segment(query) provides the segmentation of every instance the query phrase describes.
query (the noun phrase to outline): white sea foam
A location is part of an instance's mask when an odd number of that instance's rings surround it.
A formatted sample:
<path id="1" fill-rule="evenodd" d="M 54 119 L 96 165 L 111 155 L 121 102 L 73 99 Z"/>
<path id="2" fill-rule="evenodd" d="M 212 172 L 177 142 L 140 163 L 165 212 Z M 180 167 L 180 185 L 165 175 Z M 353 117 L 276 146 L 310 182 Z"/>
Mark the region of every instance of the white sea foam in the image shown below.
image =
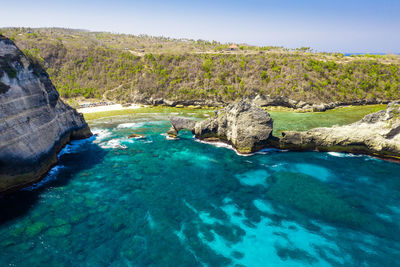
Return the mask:
<path id="1" fill-rule="evenodd" d="M 70 154 L 78 152 L 81 148 L 82 145 L 86 143 L 91 142 L 97 137 L 93 136 L 85 139 L 75 140 L 73 140 L 68 144 L 58 153 L 57 157 L 59 158 L 64 155 L 66 154 Z M 65 166 L 61 165 L 57 165 L 48 171 L 48 172 L 45 178 L 34 184 L 28 187 L 23 189 L 24 190 L 33 190 L 38 188 L 57 178 L 57 176 L 60 171 Z"/>
<path id="2" fill-rule="evenodd" d="M 218 142 L 220 141 L 214 142 L 206 141 L 195 138 L 193 139 L 197 142 L 198 142 L 215 146 L 215 147 L 224 148 L 230 149 L 236 152 L 237 155 L 242 156 L 252 156 L 258 154 L 265 154 L 277 152 L 286 152 L 289 150 L 282 150 L 273 148 L 269 148 L 263 149 L 259 151 L 253 153 L 245 154 L 238 152 L 233 146 L 223 142 Z"/>
<path id="3" fill-rule="evenodd" d="M 359 154 L 346 153 L 342 152 L 327 152 L 327 154 L 328 154 L 335 157 L 343 157 L 341 158 L 348 157 L 363 157 L 367 155 Z"/>
<path id="4" fill-rule="evenodd" d="M 111 149 L 115 148 L 124 149 L 127 147 L 124 145 L 123 145 L 120 143 L 121 139 L 112 139 L 106 142 L 99 143 L 99 146 L 105 149 Z"/>
<path id="5" fill-rule="evenodd" d="M 70 144 L 68 144 L 59 152 L 58 157 L 59 157 L 65 154 L 69 154 L 78 152 L 81 148 L 82 145 L 86 143 L 91 142 L 94 140 L 95 140 L 95 136 L 93 136 L 91 137 L 86 139 L 76 140 L 71 141 Z"/>
<path id="6" fill-rule="evenodd" d="M 106 129 L 102 129 L 94 128 L 96 129 L 92 129 L 92 133 L 94 134 L 96 138 L 95 139 L 95 143 L 96 143 L 109 137 L 113 134 L 112 133 L 110 130 Z"/>
<path id="7" fill-rule="evenodd" d="M 254 153 L 246 154 L 239 153 L 232 145 L 227 144 L 223 142 L 211 142 L 198 139 L 194 139 L 195 141 L 200 143 L 212 145 L 219 148 L 226 148 L 235 151 L 236 154 L 240 156 L 250 156 L 254 155 Z"/>
<path id="8" fill-rule="evenodd" d="M 160 134 L 160 135 L 165 137 L 167 141 L 168 140 L 179 140 L 179 137 L 171 137 L 167 134 L 165 133 L 164 133 Z"/>
<path id="9" fill-rule="evenodd" d="M 345 157 L 347 156 L 343 153 L 335 152 L 327 152 L 327 154 L 328 154 L 335 157 Z"/>
<path id="10" fill-rule="evenodd" d="M 102 148 L 107 149 L 113 149 L 111 148 L 120 149 L 125 149 L 128 147 L 123 143 L 132 143 L 133 141 L 126 137 L 118 138 L 112 138 L 113 134 L 111 130 L 105 129 L 94 129 L 93 133 L 96 134 L 96 138 L 93 142 L 97 144 Z"/>
<path id="11" fill-rule="evenodd" d="M 266 154 L 270 153 L 283 152 L 287 152 L 290 150 L 282 150 L 274 148 L 266 148 L 264 149 L 263 149 L 254 153 L 255 154 Z"/>
<path id="12" fill-rule="evenodd" d="M 139 128 L 145 124 L 142 122 L 138 123 L 140 122 L 136 122 L 134 123 L 126 123 L 120 124 L 115 128 Z"/>

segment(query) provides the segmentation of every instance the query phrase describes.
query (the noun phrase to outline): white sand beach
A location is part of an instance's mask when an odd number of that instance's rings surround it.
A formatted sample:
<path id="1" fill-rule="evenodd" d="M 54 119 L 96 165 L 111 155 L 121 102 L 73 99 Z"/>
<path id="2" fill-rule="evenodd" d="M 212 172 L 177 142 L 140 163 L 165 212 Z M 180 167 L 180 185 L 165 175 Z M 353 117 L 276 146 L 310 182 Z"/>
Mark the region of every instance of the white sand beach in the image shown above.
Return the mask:
<path id="1" fill-rule="evenodd" d="M 120 104 L 114 104 L 112 105 L 108 105 L 92 107 L 82 108 L 78 109 L 77 111 L 81 113 L 91 113 L 100 112 L 117 110 L 130 109 L 136 109 L 142 107 L 142 105 L 134 104 L 131 105 L 127 107 L 124 107 Z"/>

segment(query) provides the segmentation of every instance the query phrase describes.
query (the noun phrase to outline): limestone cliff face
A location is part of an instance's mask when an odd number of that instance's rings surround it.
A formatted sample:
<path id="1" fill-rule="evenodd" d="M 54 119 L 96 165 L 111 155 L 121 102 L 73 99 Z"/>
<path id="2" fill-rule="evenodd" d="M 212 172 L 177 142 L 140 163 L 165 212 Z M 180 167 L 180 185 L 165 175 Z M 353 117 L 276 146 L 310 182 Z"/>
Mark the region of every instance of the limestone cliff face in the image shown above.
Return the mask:
<path id="1" fill-rule="evenodd" d="M 302 132 L 290 131 L 282 133 L 281 143 L 281 147 L 286 149 L 303 150 L 335 151 L 360 153 L 376 155 L 376 156 L 400 159 L 400 102 L 389 104 L 387 109 L 366 116 L 361 120 L 352 124 L 341 126 L 336 126 L 329 128 L 317 128 Z"/>
<path id="2" fill-rule="evenodd" d="M 195 125 L 195 121 L 191 119 L 181 117 L 171 116 L 169 118 L 171 123 L 171 127 L 167 133 L 170 136 L 168 137 L 176 138 L 177 136 L 179 131 L 183 129 L 187 129 L 193 132 L 194 130 Z"/>
<path id="3" fill-rule="evenodd" d="M 72 108 L 62 102 L 47 73 L 39 66 L 30 61 L 10 40 L 0 34 L 0 192 L 12 190 L 37 181 L 57 162 L 57 152 L 72 139 L 86 138 L 92 135 L 89 128 L 82 115 Z"/>

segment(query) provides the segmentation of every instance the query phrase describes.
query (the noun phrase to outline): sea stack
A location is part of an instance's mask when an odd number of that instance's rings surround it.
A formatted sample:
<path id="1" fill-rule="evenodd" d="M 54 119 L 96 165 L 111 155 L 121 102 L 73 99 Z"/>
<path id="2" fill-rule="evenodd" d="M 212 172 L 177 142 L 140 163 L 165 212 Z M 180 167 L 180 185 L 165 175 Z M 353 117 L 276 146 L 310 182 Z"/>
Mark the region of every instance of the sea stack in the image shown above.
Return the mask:
<path id="1" fill-rule="evenodd" d="M 248 100 L 244 99 L 229 105 L 225 108 L 219 111 L 210 119 L 196 123 L 194 131 L 197 138 L 205 140 L 215 141 L 217 140 L 225 142 L 230 144 L 240 153 L 246 154 L 251 153 L 266 147 L 275 147 L 278 143 L 277 138 L 272 136 L 273 126 L 273 119 L 271 118 L 269 113 Z"/>
<path id="2" fill-rule="evenodd" d="M 17 189 L 35 182 L 41 179 L 53 165 L 57 164 L 57 154 L 70 140 L 90 137 L 92 134 L 82 115 L 61 100 L 57 91 L 50 80 L 48 75 L 40 65 L 30 60 L 17 48 L 13 42 L 0 34 L 0 193 Z"/>

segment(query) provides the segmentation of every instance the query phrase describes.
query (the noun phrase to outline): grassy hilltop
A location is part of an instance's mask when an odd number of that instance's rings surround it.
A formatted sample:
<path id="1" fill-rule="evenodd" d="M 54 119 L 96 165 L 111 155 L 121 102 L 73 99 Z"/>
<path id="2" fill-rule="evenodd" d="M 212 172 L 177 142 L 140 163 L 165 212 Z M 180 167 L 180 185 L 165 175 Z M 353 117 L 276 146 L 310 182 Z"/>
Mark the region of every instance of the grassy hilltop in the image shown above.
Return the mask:
<path id="1" fill-rule="evenodd" d="M 239 44 L 237 50 L 233 51 L 228 50 L 230 45 L 200 40 L 174 39 L 159 37 L 127 35 L 64 29 L 53 29 L 2 28 L 0 32 L 11 39 L 29 56 L 45 67 L 57 89 L 64 98 L 82 97 L 91 98 L 105 98 L 122 102 L 130 102 L 138 97 L 166 98 L 171 100 L 194 99 L 212 99 L 228 102 L 247 95 L 257 94 L 286 96 L 292 99 L 314 102 L 351 101 L 361 99 L 374 99 L 391 100 L 400 98 L 400 55 L 365 55 L 349 57 L 339 53 L 315 53 L 306 48 L 291 50 L 279 47 L 259 47 Z"/>

